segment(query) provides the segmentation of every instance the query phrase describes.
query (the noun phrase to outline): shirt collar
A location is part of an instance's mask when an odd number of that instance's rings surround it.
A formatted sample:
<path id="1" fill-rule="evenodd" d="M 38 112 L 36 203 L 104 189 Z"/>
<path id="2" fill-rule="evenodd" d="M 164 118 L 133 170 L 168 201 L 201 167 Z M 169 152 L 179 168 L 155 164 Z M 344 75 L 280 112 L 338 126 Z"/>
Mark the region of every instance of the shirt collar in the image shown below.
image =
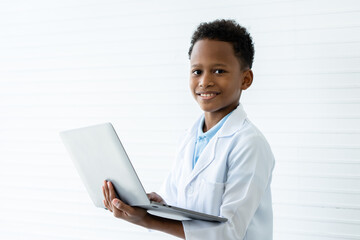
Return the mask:
<path id="1" fill-rule="evenodd" d="M 224 122 L 224 126 L 220 129 L 218 133 L 218 137 L 225 137 L 233 135 L 236 131 L 238 131 L 247 117 L 247 115 L 243 108 L 242 104 L 240 103 L 237 108 L 233 110 L 233 112 L 229 116 L 226 122 Z M 194 123 L 192 127 L 187 130 L 188 134 L 188 138 L 196 138 L 198 132 L 199 124 L 203 122 L 204 118 L 204 114 L 202 114 L 195 123 Z"/>
<path id="2" fill-rule="evenodd" d="M 231 114 L 233 112 L 231 112 L 224 117 L 214 126 L 206 132 L 204 134 L 203 130 L 204 120 L 204 114 L 202 117 L 198 126 L 197 137 L 197 139 L 201 138 L 205 138 L 209 140 L 214 136 L 223 125 L 226 120 Z"/>

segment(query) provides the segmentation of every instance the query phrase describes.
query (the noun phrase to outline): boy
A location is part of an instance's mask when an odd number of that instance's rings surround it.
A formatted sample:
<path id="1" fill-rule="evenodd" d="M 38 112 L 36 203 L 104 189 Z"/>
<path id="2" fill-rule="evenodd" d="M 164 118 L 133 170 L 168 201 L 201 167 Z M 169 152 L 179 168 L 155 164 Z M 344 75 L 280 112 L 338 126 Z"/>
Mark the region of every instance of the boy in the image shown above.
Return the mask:
<path id="1" fill-rule="evenodd" d="M 150 200 L 161 202 L 165 201 L 169 204 L 215 215 L 226 217 L 228 221 L 224 223 L 214 223 L 196 220 L 186 221 L 176 221 L 152 216 L 142 209 L 129 206 L 115 198 L 115 193 L 110 182 L 104 182 L 103 191 L 105 199 L 104 204 L 117 217 L 144 227 L 162 231 L 184 239 L 200 239 L 215 240 L 224 239 L 272 240 L 272 207 L 270 186 L 274 160 L 270 147 L 260 131 L 247 119 L 246 114 L 239 102 L 242 90 L 246 90 L 252 84 L 253 78 L 252 66 L 254 51 L 252 40 L 246 29 L 231 20 L 217 20 L 212 22 L 200 24 L 192 37 L 189 55 L 191 67 L 190 78 L 190 88 L 195 99 L 204 113 L 187 133 L 182 142 L 173 168 L 163 186 L 161 192 L 162 197 L 154 193 L 148 194 Z"/>

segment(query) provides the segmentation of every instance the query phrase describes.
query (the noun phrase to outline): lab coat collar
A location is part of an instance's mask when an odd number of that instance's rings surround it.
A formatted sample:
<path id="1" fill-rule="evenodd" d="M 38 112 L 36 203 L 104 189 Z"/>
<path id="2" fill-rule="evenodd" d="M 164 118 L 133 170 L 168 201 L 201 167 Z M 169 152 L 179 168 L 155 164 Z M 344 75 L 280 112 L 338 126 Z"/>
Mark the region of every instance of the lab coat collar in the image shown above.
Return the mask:
<path id="1" fill-rule="evenodd" d="M 189 136 L 186 138 L 187 144 L 185 155 L 186 162 L 185 166 L 185 170 L 187 177 L 185 184 L 188 184 L 202 171 L 214 160 L 217 144 L 218 138 L 230 136 L 240 129 L 246 117 L 246 114 L 241 104 L 239 106 L 233 111 L 224 124 L 210 141 L 200 156 L 193 170 L 192 167 L 192 161 L 193 157 L 196 138 L 197 130 L 198 126 L 202 120 L 202 116 L 198 119 L 189 131 Z"/>
<path id="2" fill-rule="evenodd" d="M 233 110 L 233 111 L 226 121 L 225 122 L 222 128 L 219 129 L 218 134 L 218 138 L 232 136 L 235 132 L 239 130 L 247 116 L 246 112 L 245 112 L 243 107 L 240 103 L 237 108 Z"/>

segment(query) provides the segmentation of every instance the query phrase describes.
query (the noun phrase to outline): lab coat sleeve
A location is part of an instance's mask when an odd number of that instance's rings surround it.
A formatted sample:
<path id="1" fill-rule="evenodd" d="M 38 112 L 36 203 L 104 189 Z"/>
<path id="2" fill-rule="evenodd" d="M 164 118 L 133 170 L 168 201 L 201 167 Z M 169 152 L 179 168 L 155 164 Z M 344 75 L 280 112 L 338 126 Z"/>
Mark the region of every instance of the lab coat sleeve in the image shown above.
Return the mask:
<path id="1" fill-rule="evenodd" d="M 225 183 L 225 188 L 220 209 L 220 215 L 229 219 L 224 223 L 214 223 L 203 221 L 183 221 L 183 225 L 186 239 L 200 239 L 215 240 L 220 239 L 224 240 L 243 239 L 250 223 L 271 180 L 271 175 L 274 163 L 273 156 L 269 146 L 265 139 L 262 135 L 258 134 L 244 139 L 234 145 L 228 156 L 228 168 L 227 179 Z"/>
<path id="2" fill-rule="evenodd" d="M 160 188 L 158 192 L 159 194 L 165 201 L 168 205 L 172 205 L 176 206 L 177 204 L 177 194 L 178 190 L 177 190 L 179 175 L 179 171 L 175 171 L 180 168 L 181 168 L 181 163 L 178 158 L 172 165 L 172 169 L 167 176 L 165 180 Z M 184 144 L 185 140 L 186 142 L 187 130 L 179 140 L 179 144 L 177 145 L 180 145 L 180 143 Z M 176 156 L 180 155 L 183 150 L 182 148 L 181 148 L 177 150 L 177 152 Z"/>
<path id="3" fill-rule="evenodd" d="M 168 205 L 178 205 L 176 204 L 177 196 L 177 185 L 175 181 L 176 179 L 174 176 L 174 171 L 171 171 L 168 175 L 166 179 L 163 183 L 159 191 L 159 194 Z"/>

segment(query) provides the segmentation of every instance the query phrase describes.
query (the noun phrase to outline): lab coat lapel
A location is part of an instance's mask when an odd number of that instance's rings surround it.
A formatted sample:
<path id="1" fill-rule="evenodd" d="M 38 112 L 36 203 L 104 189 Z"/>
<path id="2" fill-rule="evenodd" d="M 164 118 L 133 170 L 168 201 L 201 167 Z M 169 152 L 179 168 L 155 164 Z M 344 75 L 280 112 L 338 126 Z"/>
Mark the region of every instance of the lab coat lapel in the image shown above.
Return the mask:
<path id="1" fill-rule="evenodd" d="M 200 173 L 214 160 L 215 156 L 216 145 L 218 137 L 217 138 L 218 134 L 216 134 L 210 141 L 207 145 L 203 151 L 200 155 L 198 160 L 194 167 L 188 179 L 187 184 L 189 183 Z"/>
<path id="2" fill-rule="evenodd" d="M 195 136 L 191 137 L 190 137 L 186 147 L 185 149 L 184 156 L 185 163 L 184 164 L 184 173 L 183 173 L 185 178 L 183 179 L 186 179 L 191 175 L 192 171 L 192 161 L 194 153 L 195 146 L 195 142 L 196 140 Z"/>
<path id="3" fill-rule="evenodd" d="M 183 143 L 185 147 L 184 146 L 183 158 L 184 162 L 183 164 L 182 179 L 189 179 L 189 178 L 192 173 L 192 162 L 194 154 L 197 127 L 198 127 L 200 120 L 201 122 L 203 118 L 202 114 L 188 131 L 188 134 Z"/>

